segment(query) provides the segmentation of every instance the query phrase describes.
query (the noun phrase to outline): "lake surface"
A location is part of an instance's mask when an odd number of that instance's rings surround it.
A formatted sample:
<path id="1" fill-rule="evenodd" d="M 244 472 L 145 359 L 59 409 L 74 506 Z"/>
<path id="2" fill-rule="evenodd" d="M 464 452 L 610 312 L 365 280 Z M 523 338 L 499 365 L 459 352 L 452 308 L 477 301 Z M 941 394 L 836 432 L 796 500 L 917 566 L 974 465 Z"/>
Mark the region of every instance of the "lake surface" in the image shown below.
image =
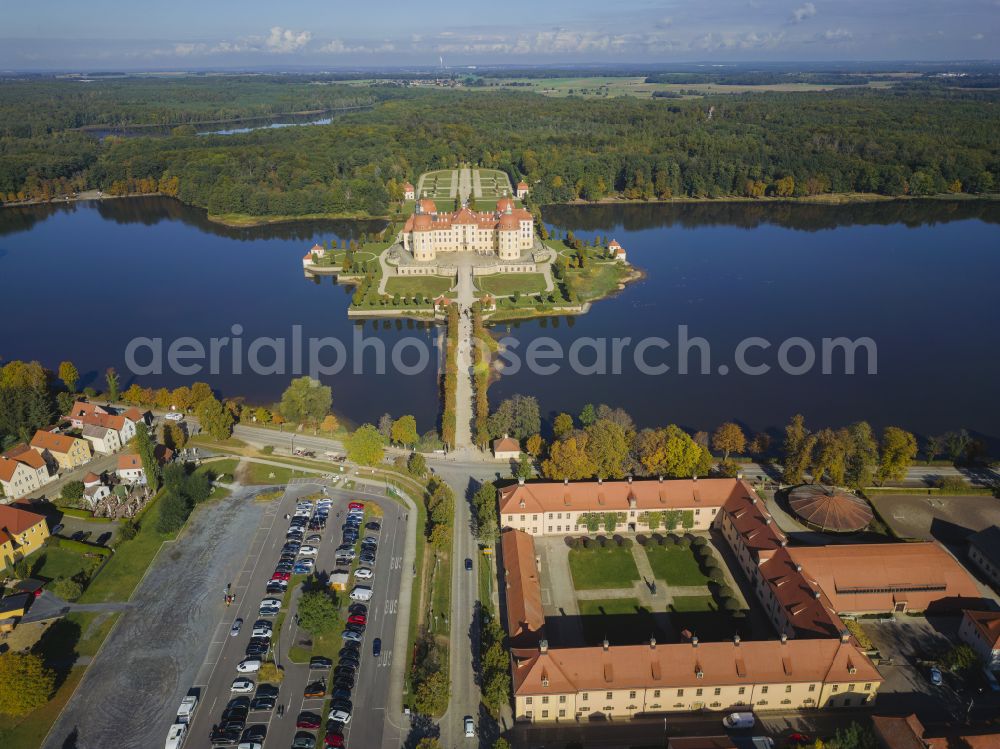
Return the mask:
<path id="1" fill-rule="evenodd" d="M 256 337 L 285 338 L 285 375 L 252 374 L 245 354 L 242 374 L 233 373 L 231 347 L 221 350 L 219 375 L 168 373 L 135 377 L 142 385 L 175 387 L 196 380 L 207 381 L 225 397 L 244 396 L 253 403 L 272 404 L 291 380 L 293 326 L 301 326 L 304 353 L 309 337 L 337 337 L 350 357 L 355 334 L 388 349 L 410 336 L 432 345 L 435 329 L 405 321 L 353 322 L 346 317 L 351 291 L 326 278 L 318 281 L 305 279 L 300 259 L 314 242 L 354 238 L 383 228 L 384 222 L 299 222 L 233 230 L 207 221 L 204 212 L 165 198 L 141 198 L 0 210 L 0 268 L 6 324 L 0 335 L 0 358 L 36 359 L 54 370 L 62 359 L 72 360 L 83 374 L 80 385 L 103 389 L 104 370 L 113 365 L 122 375 L 122 389 L 128 385 L 125 349 L 134 337 L 163 338 L 165 351 L 170 342 L 191 335 L 208 348 L 210 338 L 232 337 L 232 326 L 241 325 L 244 353 Z M 335 411 L 355 423 L 377 419 L 383 413 L 415 415 L 422 431 L 435 427 L 437 418 L 437 370 L 434 362 L 419 374 L 376 373 L 376 351 L 367 349 L 361 374 L 354 374 L 353 358 L 340 373 L 320 378 L 332 387 Z M 271 349 L 265 349 L 258 358 L 265 364 L 275 360 Z M 327 349 L 320 358 L 332 365 L 336 353 Z M 150 361 L 150 353 L 135 357 L 144 364 Z"/>
<path id="2" fill-rule="evenodd" d="M 994 439 L 1000 434 L 1000 404 L 995 393 L 1000 374 L 1000 204 L 928 201 L 830 207 L 778 204 L 721 204 L 549 207 L 544 211 L 551 230 L 573 230 L 578 237 L 616 237 L 646 277 L 611 299 L 596 303 L 588 315 L 498 325 L 493 332 L 514 337 L 522 353 L 529 342 L 546 335 L 567 350 L 578 338 L 631 338 L 619 374 L 575 374 L 564 359 L 558 374 L 507 373 L 490 388 L 491 402 L 518 392 L 538 396 L 545 415 L 602 402 L 627 409 L 641 427 L 674 422 L 691 429 L 710 429 L 731 418 L 754 430 L 780 427 L 799 410 L 813 429 L 867 419 L 876 425 L 897 424 L 926 435 L 963 427 Z M 54 370 L 62 359 L 72 359 L 84 374 L 82 384 L 103 388 L 103 370 L 113 365 L 129 385 L 124 349 L 134 337 L 195 338 L 208 348 L 210 338 L 241 337 L 245 351 L 257 336 L 285 338 L 290 362 L 294 325 L 302 325 L 302 338 L 332 336 L 344 343 L 349 357 L 344 371 L 321 378 L 333 388 L 334 408 L 352 422 L 375 421 L 383 413 L 416 415 L 421 432 L 436 426 L 438 373 L 433 363 L 416 374 L 375 371 L 375 353 L 364 352 L 362 374 L 354 374 L 356 333 L 391 350 L 410 336 L 432 347 L 436 331 L 408 321 L 352 322 L 346 316 L 351 290 L 303 278 L 301 257 L 314 242 L 355 237 L 382 227 L 380 222 L 301 222 L 235 230 L 208 222 L 203 211 L 163 198 L 0 209 L 0 274 L 6 324 L 0 336 L 0 358 L 37 359 Z M 820 365 L 803 376 L 780 372 L 775 349 L 791 336 L 801 336 L 820 350 L 821 338 L 869 336 L 877 346 L 877 374 L 868 375 L 865 354 L 858 353 L 858 375 L 820 374 Z M 219 374 L 138 376 L 141 385 L 170 387 L 205 379 L 224 396 L 245 396 L 250 402 L 271 404 L 295 375 L 236 374 L 228 364 L 229 347 L 221 352 Z M 682 325 L 711 346 L 710 374 L 699 374 L 701 355 L 692 349 L 689 375 L 677 374 L 678 329 Z M 733 365 L 736 345 L 749 336 L 765 337 L 773 347 L 747 353 L 748 362 L 769 364 L 773 370 L 761 376 L 741 375 Z M 647 361 L 672 365 L 666 375 L 641 374 L 633 359 L 635 343 L 652 336 L 667 340 L 669 349 L 648 349 Z"/>
<path id="3" fill-rule="evenodd" d="M 515 337 L 522 352 L 530 341 L 547 335 L 567 349 L 577 338 L 662 337 L 672 344 L 666 351 L 650 350 L 647 360 L 673 365 L 665 375 L 641 375 L 631 357 L 623 356 L 621 375 L 577 374 L 564 365 L 556 375 L 540 376 L 526 370 L 499 379 L 490 389 L 492 403 L 517 392 L 537 396 L 544 414 L 579 411 L 581 404 L 603 402 L 626 409 L 641 427 L 673 422 L 692 429 L 710 430 L 725 420 L 736 420 L 754 431 L 783 426 L 794 412 L 803 412 L 810 427 L 839 426 L 864 418 L 879 426 L 895 424 L 926 435 L 964 427 L 994 439 L 1000 434 L 1000 401 L 995 394 L 1000 375 L 1000 204 L 924 201 L 825 207 L 795 204 L 720 204 L 547 207 L 544 214 L 551 230 L 571 230 L 580 238 L 617 238 L 646 277 L 612 299 L 594 304 L 588 315 L 498 325 L 494 332 Z M 777 345 L 791 336 L 805 337 L 819 353 L 822 338 L 870 336 L 877 345 L 877 374 L 868 376 L 864 356 L 858 356 L 858 374 L 785 374 L 776 365 Z M 700 353 L 693 349 L 687 375 L 677 374 L 679 325 L 710 343 L 711 374 L 700 375 Z M 751 335 L 768 339 L 773 348 L 747 354 L 749 362 L 772 364 L 772 371 L 760 376 L 740 375 L 733 366 L 736 344 Z M 727 375 L 717 373 L 720 364 L 730 368 Z M 584 364 L 596 357 L 583 352 Z"/>

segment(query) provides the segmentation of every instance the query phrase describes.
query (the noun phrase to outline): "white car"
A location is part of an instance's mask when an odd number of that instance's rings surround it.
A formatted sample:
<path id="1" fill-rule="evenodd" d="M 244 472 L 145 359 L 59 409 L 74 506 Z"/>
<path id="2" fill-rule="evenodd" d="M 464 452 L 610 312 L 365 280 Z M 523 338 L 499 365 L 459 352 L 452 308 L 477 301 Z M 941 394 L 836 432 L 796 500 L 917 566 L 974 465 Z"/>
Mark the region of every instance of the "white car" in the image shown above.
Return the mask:
<path id="1" fill-rule="evenodd" d="M 314 546 L 309 545 L 305 545 L 299 548 L 299 555 L 303 556 L 307 556 L 314 557 L 318 554 L 318 548 Z"/>
<path id="2" fill-rule="evenodd" d="M 233 623 L 230 632 L 230 636 L 234 637 L 237 636 L 240 632 L 243 621 L 242 618 L 236 618 Z"/>
<path id="3" fill-rule="evenodd" d="M 248 658 L 238 663 L 236 669 L 238 673 L 254 673 L 260 670 L 261 664 L 261 660 L 254 658 Z"/>
<path id="4" fill-rule="evenodd" d="M 266 627 L 262 626 L 258 626 L 253 628 L 252 633 L 252 637 L 271 638 L 273 629 L 270 626 Z"/>
<path id="5" fill-rule="evenodd" d="M 184 419 L 184 414 L 177 412 L 169 412 L 163 417 L 166 419 L 172 421 L 179 422 Z"/>
<path id="6" fill-rule="evenodd" d="M 252 693 L 255 689 L 255 683 L 251 680 L 244 678 L 238 678 L 233 681 L 231 688 L 231 692 L 243 694 Z"/>
<path id="7" fill-rule="evenodd" d="M 312 514 L 311 508 L 298 508 L 295 512 L 293 517 L 300 518 L 310 518 Z"/>
<path id="8" fill-rule="evenodd" d="M 357 579 L 367 580 L 372 578 L 374 574 L 370 568 L 365 567 L 361 567 L 356 570 L 354 574 Z"/>
<path id="9" fill-rule="evenodd" d="M 183 743 L 187 730 L 187 725 L 183 723 L 175 723 L 169 728 L 165 744 L 165 749 L 179 749 Z"/>
<path id="10" fill-rule="evenodd" d="M 260 608 L 280 608 L 282 604 L 281 599 L 273 598 L 263 598 L 260 604 Z"/>
<path id="11" fill-rule="evenodd" d="M 465 738 L 474 738 L 476 734 L 475 729 L 475 724 L 473 719 L 471 716 L 467 716 L 464 718 L 464 722 Z"/>
<path id="12" fill-rule="evenodd" d="M 237 749 L 262 749 L 263 745 L 258 742 L 242 742 L 238 744 Z"/>
<path id="13" fill-rule="evenodd" d="M 345 724 L 350 722 L 351 718 L 351 713 L 340 709 L 334 709 L 329 713 L 328 718 L 329 721 L 333 721 L 340 722 Z"/>

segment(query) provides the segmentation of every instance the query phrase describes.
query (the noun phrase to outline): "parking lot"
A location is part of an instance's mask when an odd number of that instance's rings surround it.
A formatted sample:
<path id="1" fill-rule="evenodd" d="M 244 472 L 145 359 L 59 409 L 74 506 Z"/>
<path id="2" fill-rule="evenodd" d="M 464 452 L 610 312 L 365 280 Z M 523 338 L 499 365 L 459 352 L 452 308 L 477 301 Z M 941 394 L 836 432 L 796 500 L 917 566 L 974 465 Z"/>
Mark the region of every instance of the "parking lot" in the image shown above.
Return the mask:
<path id="1" fill-rule="evenodd" d="M 272 524 L 262 527 L 246 548 L 244 564 L 229 590 L 237 598 L 215 625 L 204 664 L 191 686 L 201 697 L 185 746 L 212 747 L 211 734 L 221 724 L 228 705 L 236 708 L 224 716 L 233 723 L 231 732 L 216 731 L 219 746 L 234 740 L 255 741 L 269 747 L 323 745 L 328 726 L 333 682 L 350 691 L 349 704 L 333 704 L 350 712 L 349 722 L 332 724 L 331 744 L 360 747 L 398 746 L 401 738 L 391 725 L 386 733 L 385 711 L 393 653 L 406 524 L 403 509 L 394 503 L 355 491 L 347 492 L 327 487 L 325 495 L 331 502 L 325 528 L 303 528 L 301 539 L 288 535 L 298 503 L 304 497 L 322 497 L 323 486 L 313 483 L 292 485 L 276 505 Z M 271 579 L 285 572 L 301 577 L 303 570 L 295 566 L 307 559 L 314 559 L 314 568 L 321 576 L 345 567 L 346 560 L 337 561 L 337 547 L 346 540 L 341 529 L 346 523 L 350 503 L 359 500 L 366 506 L 350 567 L 358 568 L 362 549 L 375 549 L 372 579 L 347 582 L 348 593 L 356 583 L 373 589 L 372 599 L 354 612 L 364 614 L 352 628 L 358 630 L 357 671 L 337 666 L 336 652 L 329 667 L 314 667 L 302 657 L 302 646 L 312 638 L 296 626 L 297 595 L 292 595 L 280 613 L 261 609 L 262 598 L 284 598 Z M 283 676 L 275 691 L 254 673 L 238 674 L 237 664 L 258 654 L 248 650 L 256 624 L 272 623 L 270 637 L 257 638 L 264 661 L 273 658 Z M 236 678 L 245 678 L 254 684 L 244 694 L 231 691 Z M 381 508 L 378 531 L 366 527 L 376 504 Z M 381 645 L 378 657 L 374 656 L 373 643 L 377 637 Z M 299 553 L 307 546 L 316 547 L 315 555 Z M 234 619 L 242 618 L 242 625 L 234 636 Z M 291 649 L 296 648 L 299 663 L 288 658 Z M 308 514 L 316 518 L 319 506 L 314 504 Z M 378 546 L 361 544 L 368 535 Z M 283 552 L 289 566 L 279 567 Z M 302 548 L 285 546 L 297 540 Z M 223 599 L 226 589 L 219 589 L 218 596 Z M 256 699 L 276 692 L 272 698 Z"/>
<path id="2" fill-rule="evenodd" d="M 949 545 L 962 543 L 968 535 L 991 525 L 1000 524 L 1000 499 L 987 496 L 956 496 L 883 494 L 872 496 L 871 501 L 886 522 L 899 535 L 906 538 L 935 539 Z"/>

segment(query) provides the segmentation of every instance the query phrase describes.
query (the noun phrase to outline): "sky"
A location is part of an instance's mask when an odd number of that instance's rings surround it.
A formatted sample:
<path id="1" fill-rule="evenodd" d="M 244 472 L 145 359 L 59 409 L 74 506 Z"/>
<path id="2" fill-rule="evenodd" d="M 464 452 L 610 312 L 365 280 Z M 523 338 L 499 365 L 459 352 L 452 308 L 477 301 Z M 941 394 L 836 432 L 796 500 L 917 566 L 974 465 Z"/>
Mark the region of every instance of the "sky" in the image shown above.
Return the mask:
<path id="1" fill-rule="evenodd" d="M 978 60 L 1000 58 L 1000 0 L 536 0 L 503 0 L 481 3 L 464 0 L 376 0 L 363 3 L 340 0 L 86 0 L 46 0 L 31 2 L 4 0 L 0 26 L 0 69 L 120 70 L 149 69 L 412 66 L 485 64 L 632 63 L 715 61 Z"/>

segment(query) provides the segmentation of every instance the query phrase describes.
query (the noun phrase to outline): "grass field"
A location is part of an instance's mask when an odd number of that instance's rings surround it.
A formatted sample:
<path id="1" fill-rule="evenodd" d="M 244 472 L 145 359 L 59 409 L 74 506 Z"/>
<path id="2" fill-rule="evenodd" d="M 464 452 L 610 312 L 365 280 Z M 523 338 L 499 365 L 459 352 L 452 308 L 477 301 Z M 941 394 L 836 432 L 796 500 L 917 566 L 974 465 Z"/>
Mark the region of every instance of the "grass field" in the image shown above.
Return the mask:
<path id="1" fill-rule="evenodd" d="M 48 579 L 65 578 L 70 578 L 81 572 L 91 572 L 100 562 L 99 558 L 90 559 L 86 558 L 79 552 L 50 545 L 46 545 L 38 554 L 37 558 L 31 561 L 40 566 L 33 570 L 33 575 Z"/>
<path id="2" fill-rule="evenodd" d="M 679 546 L 659 546 L 655 544 L 647 544 L 644 549 L 654 574 L 657 579 L 665 581 L 668 585 L 685 586 L 696 586 L 707 585 L 709 580 L 702 572 L 693 552 L 690 548 L 686 549 Z"/>
<path id="3" fill-rule="evenodd" d="M 630 550 L 618 547 L 611 547 L 604 549 L 571 549 L 569 553 L 569 561 L 575 588 L 579 590 L 587 590 L 609 588 L 630 588 L 634 582 L 639 580 L 639 574 Z"/>
<path id="4" fill-rule="evenodd" d="M 80 638 L 76 644 L 75 650 L 81 656 L 94 656 L 109 633 L 120 615 L 119 612 L 70 612 L 65 619 L 78 625 L 80 629 Z"/>
<path id="5" fill-rule="evenodd" d="M 645 77 L 601 77 L 527 79 L 511 79 L 503 82 L 508 83 L 529 84 L 529 88 L 519 84 L 517 90 L 527 90 L 555 97 L 578 96 L 586 98 L 611 98 L 621 96 L 628 96 L 640 98 L 652 98 L 654 92 L 670 92 L 675 93 L 695 91 L 699 94 L 739 94 L 751 92 L 798 92 L 825 91 L 856 87 L 841 85 L 823 85 L 803 83 L 794 83 L 759 85 L 730 85 L 710 83 L 687 83 L 681 84 L 645 83 Z M 858 87 L 869 87 L 860 83 Z"/>
<path id="6" fill-rule="evenodd" d="M 583 270 L 571 269 L 566 272 L 565 282 L 577 295 L 581 302 L 605 296 L 616 290 L 620 281 L 626 272 L 622 265 L 616 262 L 600 262 L 591 264 Z"/>
<path id="7" fill-rule="evenodd" d="M 278 466 L 256 463 L 247 463 L 245 469 L 244 482 L 253 485 L 262 485 L 285 484 L 292 478 L 294 469 Z"/>
<path id="8" fill-rule="evenodd" d="M 717 607 L 713 597 L 710 595 L 702 596 L 674 596 L 669 610 L 680 613 L 716 611 Z"/>
<path id="9" fill-rule="evenodd" d="M 25 716 L 13 717 L 0 713 L 0 745 L 6 749 L 38 749 L 52 725 L 72 695 L 83 676 L 85 668 L 79 667 L 71 670 L 50 701 L 43 706 Z"/>
<path id="10" fill-rule="evenodd" d="M 635 598 L 620 598 L 616 599 L 592 600 L 582 600 L 578 602 L 579 611 L 581 616 L 621 615 L 648 612 L 647 608 L 640 605 L 639 600 Z"/>
<path id="11" fill-rule="evenodd" d="M 201 474 L 208 473 L 216 479 L 220 479 L 226 483 L 232 482 L 235 470 L 240 460 L 233 458 L 227 458 L 225 459 L 204 463 L 195 470 L 195 474 Z"/>
<path id="12" fill-rule="evenodd" d="M 387 280 L 386 287 L 386 292 L 392 295 L 399 294 L 403 296 L 412 297 L 418 293 L 431 298 L 447 293 L 454 284 L 454 279 L 434 276 L 414 276 L 412 277 L 394 277 Z"/>
<path id="13" fill-rule="evenodd" d="M 533 294 L 545 291 L 545 276 L 540 273 L 517 273 L 513 274 L 498 274 L 490 276 L 479 277 L 477 284 L 482 291 L 497 296 L 510 296 L 517 292 L 524 294 Z"/>

